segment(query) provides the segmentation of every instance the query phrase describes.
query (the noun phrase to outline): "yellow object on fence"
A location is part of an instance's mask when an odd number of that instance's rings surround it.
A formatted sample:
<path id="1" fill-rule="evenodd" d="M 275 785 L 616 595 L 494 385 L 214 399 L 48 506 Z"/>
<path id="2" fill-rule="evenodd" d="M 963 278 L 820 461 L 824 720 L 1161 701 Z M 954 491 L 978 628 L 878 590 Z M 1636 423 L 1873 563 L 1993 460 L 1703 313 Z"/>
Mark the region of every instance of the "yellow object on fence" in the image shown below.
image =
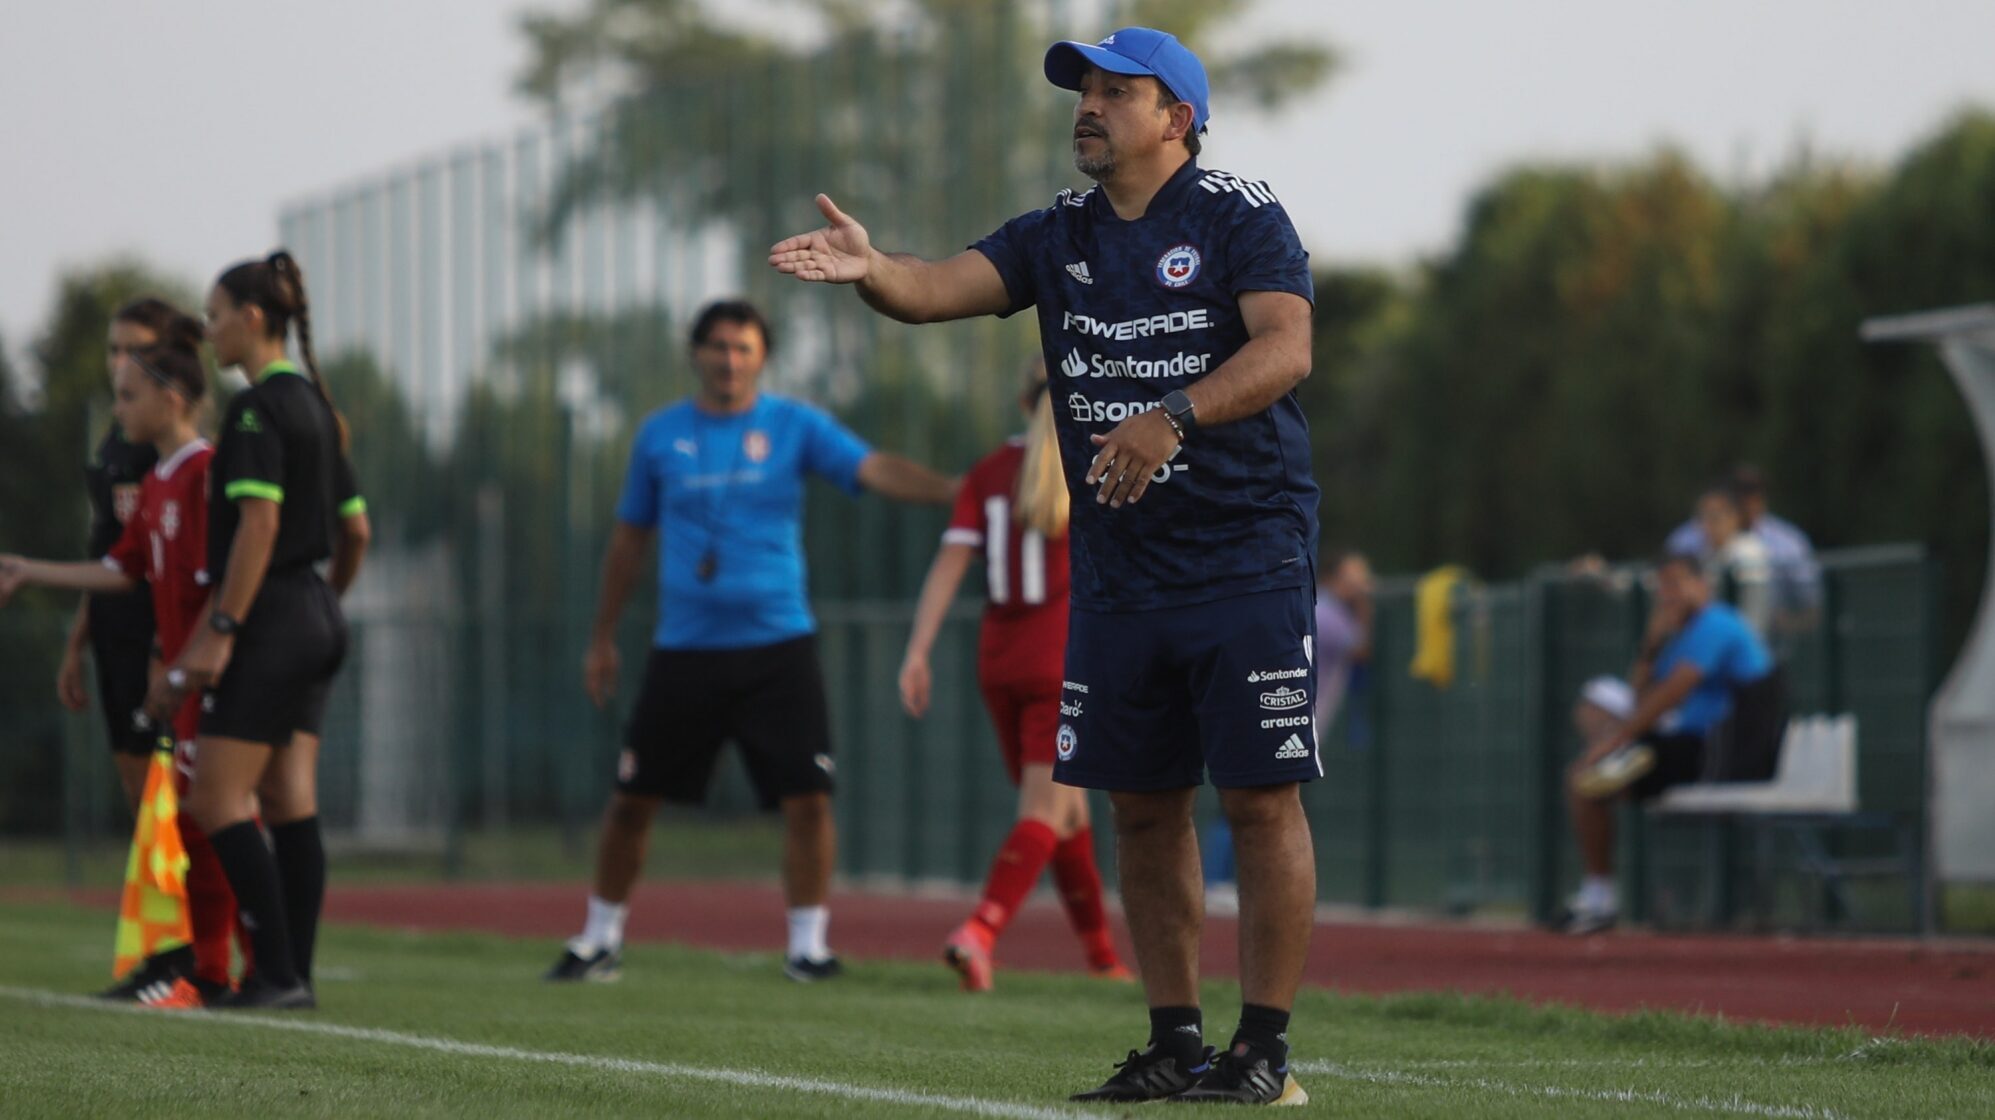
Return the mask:
<path id="1" fill-rule="evenodd" d="M 1454 590 L 1470 576 L 1466 568 L 1450 565 L 1433 570 L 1419 580 L 1415 589 L 1415 614 L 1416 648 L 1409 670 L 1413 678 L 1426 681 L 1439 689 L 1451 688 L 1456 672 L 1455 635 L 1451 609 Z"/>

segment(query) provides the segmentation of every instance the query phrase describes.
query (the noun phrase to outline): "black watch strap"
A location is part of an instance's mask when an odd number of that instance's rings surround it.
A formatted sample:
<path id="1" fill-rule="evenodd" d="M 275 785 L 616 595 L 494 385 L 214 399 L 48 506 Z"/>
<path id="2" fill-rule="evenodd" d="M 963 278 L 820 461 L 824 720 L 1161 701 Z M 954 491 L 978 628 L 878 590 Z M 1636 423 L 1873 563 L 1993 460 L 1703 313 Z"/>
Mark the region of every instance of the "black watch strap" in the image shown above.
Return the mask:
<path id="1" fill-rule="evenodd" d="M 220 635 L 226 636 L 233 635 L 238 629 L 240 624 L 238 620 L 220 610 L 215 610 L 209 615 L 208 624 L 211 630 Z"/>
<path id="2" fill-rule="evenodd" d="M 1173 390 L 1164 396 L 1161 405 L 1166 414 L 1174 421 L 1174 426 L 1187 431 L 1196 425 L 1195 407 L 1188 394 L 1181 390 Z"/>

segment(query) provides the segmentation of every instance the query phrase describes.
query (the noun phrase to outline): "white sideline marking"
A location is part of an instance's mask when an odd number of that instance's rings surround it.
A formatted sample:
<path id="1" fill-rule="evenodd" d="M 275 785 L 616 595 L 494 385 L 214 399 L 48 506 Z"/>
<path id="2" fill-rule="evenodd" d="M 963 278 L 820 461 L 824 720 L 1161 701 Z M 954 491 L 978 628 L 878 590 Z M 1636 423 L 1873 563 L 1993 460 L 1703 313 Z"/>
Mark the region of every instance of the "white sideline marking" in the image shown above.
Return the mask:
<path id="1" fill-rule="evenodd" d="M 856 1101 L 926 1107 L 1006 1120 L 1065 1120 L 1102 1115 L 1071 1108 L 1052 1108 L 982 1099 L 876 1088 L 814 1078 L 788 1076 L 753 1070 L 715 1068 L 581 1054 L 529 1050 L 377 1029 L 344 1026 L 305 1019 L 229 1012 L 161 1012 L 131 1004 L 30 989 L 0 986 L 0 996 L 40 1006 L 144 1014 L 162 1023 L 245 1026 L 328 1036 L 454 1055 L 581 1067 L 614 1072 L 652 1075 L 835 1097 Z"/>
<path id="2" fill-rule="evenodd" d="M 1292 1066 L 1298 1072 L 1323 1074 L 1342 1079 L 1384 1085 L 1414 1086 L 1428 1088 L 1469 1088 L 1500 1095 L 1590 1101 L 1625 1104 L 1647 1104 L 1687 1112 L 1707 1112 L 1768 1118 L 1772 1120 L 1847 1120 L 1841 1113 L 1810 1106 L 1786 1106 L 1761 1104 L 1738 1097 L 1681 1097 L 1657 1091 L 1637 1090 L 1598 1090 L 1548 1086 L 1519 1085 L 1480 1077 L 1451 1078 L 1389 1070 L 1364 1069 L 1327 1061 L 1297 1061 Z"/>
<path id="3" fill-rule="evenodd" d="M 1665 1070 L 1708 1068 L 1781 1067 L 1826 1065 L 1841 1060 L 1824 1056 L 1797 1055 L 1773 1059 L 1756 1057 L 1718 1058 L 1570 1058 L 1414 1059 L 1396 1063 L 1397 1068 L 1413 1070 L 1477 1069 L 1501 1069 L 1524 1070 L 1552 1069 Z"/>

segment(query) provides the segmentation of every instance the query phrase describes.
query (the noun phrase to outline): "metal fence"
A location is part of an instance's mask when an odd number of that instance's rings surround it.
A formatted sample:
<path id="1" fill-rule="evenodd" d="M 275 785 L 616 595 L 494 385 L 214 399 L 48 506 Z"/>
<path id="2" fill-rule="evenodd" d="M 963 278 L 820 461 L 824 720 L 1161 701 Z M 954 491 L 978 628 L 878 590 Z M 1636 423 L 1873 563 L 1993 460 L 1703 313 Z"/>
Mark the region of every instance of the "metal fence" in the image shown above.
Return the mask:
<path id="1" fill-rule="evenodd" d="M 1450 913 L 1548 914 L 1578 874 L 1560 795 L 1563 768 L 1578 748 L 1568 713 L 1586 677 L 1624 670 L 1639 639 L 1647 605 L 1640 581 L 1611 583 L 1551 575 L 1459 590 L 1454 605 L 1457 679 L 1443 690 L 1410 675 L 1415 623 L 1410 581 L 1391 582 L 1379 597 L 1374 658 L 1321 745 L 1326 777 L 1305 787 L 1324 902 Z M 449 852 L 468 834 L 517 828 L 559 831 L 585 845 L 608 791 L 619 740 L 617 717 L 591 708 L 579 689 L 583 633 L 571 619 L 512 620 L 499 629 L 447 614 L 385 616 L 362 605 L 355 615 L 355 655 L 334 696 L 322 765 L 322 815 L 342 844 Z M 953 615 L 935 649 L 935 707 L 920 723 L 900 713 L 894 679 L 911 620 L 911 600 L 821 603 L 821 638 L 838 748 L 842 873 L 859 880 L 978 882 L 1016 809 L 975 685 L 976 617 L 967 603 Z M 1909 546 L 1827 555 L 1822 623 L 1793 641 L 1787 662 L 1796 713 L 1849 712 L 1858 720 L 1862 808 L 1897 815 L 1924 829 L 1925 707 L 1936 680 L 1932 564 Z M 1624 812 L 1623 864 L 1636 873 L 1654 856 L 1656 921 L 1709 923 L 1715 915 L 1710 885 L 1751 857 L 1708 825 L 1656 830 L 1640 812 Z M 68 836 L 79 843 L 116 838 L 125 824 L 93 719 L 62 720 L 70 744 L 62 782 Z M 1916 927 L 1903 881 L 1853 894 L 1858 905 L 1837 924 L 1866 930 Z M 1776 916 L 1792 920 L 1809 905 L 1793 853 L 1775 853 Z M 717 784 L 714 813 L 725 815 L 753 810 L 739 764 L 728 761 Z M 623 634 L 627 667 L 639 664 L 647 634 L 636 618 Z M 1849 850 L 1871 841 L 1852 834 L 1829 842 Z"/>

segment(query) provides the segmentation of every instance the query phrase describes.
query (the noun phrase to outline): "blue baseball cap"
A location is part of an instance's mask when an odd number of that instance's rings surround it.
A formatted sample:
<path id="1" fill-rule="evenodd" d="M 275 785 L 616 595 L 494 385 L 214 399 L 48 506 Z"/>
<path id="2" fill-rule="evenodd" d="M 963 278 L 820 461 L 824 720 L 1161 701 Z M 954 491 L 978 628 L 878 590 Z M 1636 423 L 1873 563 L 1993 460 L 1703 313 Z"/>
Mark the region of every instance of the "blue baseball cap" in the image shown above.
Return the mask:
<path id="1" fill-rule="evenodd" d="M 1049 48 L 1044 61 L 1044 73 L 1050 82 L 1059 87 L 1078 91 L 1082 76 L 1090 65 L 1103 71 L 1125 75 L 1154 76 L 1176 97 L 1194 107 L 1194 132 L 1204 132 L 1209 118 L 1209 92 L 1206 71 L 1196 55 L 1169 33 L 1145 27 L 1127 27 L 1113 32 L 1094 45 L 1062 40 Z"/>

